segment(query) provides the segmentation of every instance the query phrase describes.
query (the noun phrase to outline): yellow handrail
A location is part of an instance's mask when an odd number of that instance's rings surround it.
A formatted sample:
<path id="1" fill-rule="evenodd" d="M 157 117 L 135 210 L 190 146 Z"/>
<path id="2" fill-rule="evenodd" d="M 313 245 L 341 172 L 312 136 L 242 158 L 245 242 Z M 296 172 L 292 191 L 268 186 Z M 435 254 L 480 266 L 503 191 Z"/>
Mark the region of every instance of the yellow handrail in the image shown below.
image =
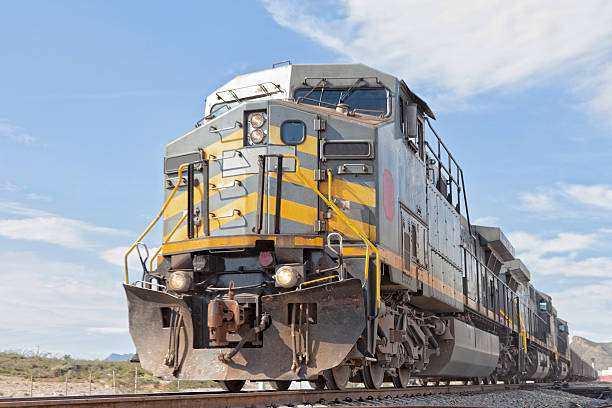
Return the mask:
<path id="1" fill-rule="evenodd" d="M 511 319 L 504 313 L 502 309 L 500 309 L 500 314 L 507 320 L 508 320 L 509 323 L 513 325 L 513 323 Z"/>
<path id="2" fill-rule="evenodd" d="M 162 242 L 162 243 L 153 256 L 151 257 L 149 266 L 149 270 L 153 270 L 153 262 L 156 257 L 162 249 L 163 245 L 163 244 L 167 243 L 174 234 L 178 229 L 179 227 L 184 221 L 187 218 L 188 214 L 186 211 L 185 213 L 176 225 L 169 234 Z"/>
<path id="3" fill-rule="evenodd" d="M 307 285 L 313 283 L 319 282 L 332 279 L 335 278 L 339 278 L 339 275 L 333 275 L 329 276 L 312 280 L 304 282 L 300 285 Z"/>
<path id="4" fill-rule="evenodd" d="M 165 202 L 161 210 L 157 216 L 153 221 L 132 245 L 126 253 L 124 259 L 125 281 L 126 284 L 129 284 L 128 267 L 128 257 L 129 255 L 137 245 L 152 228 L 154 226 L 164 213 L 174 195 L 178 189 L 180 185 L 182 180 L 181 175 L 184 168 L 190 164 L 188 163 L 184 163 L 179 167 L 178 172 L 178 180 L 174 188 L 169 196 Z"/>
<path id="5" fill-rule="evenodd" d="M 527 335 L 526 328 L 523 321 L 522 316 L 519 309 L 518 313 L 520 322 L 523 329 L 522 334 L 525 352 L 526 354 L 527 352 Z M 527 310 L 529 310 L 528 306 L 524 303 L 519 300 L 519 304 L 521 304 L 527 308 Z"/>
<path id="6" fill-rule="evenodd" d="M 174 234 L 178 229 L 179 227 L 187 217 L 188 213 L 186 212 L 169 234 L 162 242 L 162 243 L 153 256 L 151 257 L 149 266 L 149 270 L 153 270 L 153 263 L 156 257 L 162 249 L 163 248 L 163 244 L 167 243 Z M 200 202 L 203 198 L 203 194 L 200 194 Z M 195 190 L 199 192 L 199 188 Z M 198 234 L 196 234 L 196 239 L 198 236 Z"/>
<path id="7" fill-rule="evenodd" d="M 376 254 L 376 270 L 377 274 L 376 279 L 376 288 L 377 306 L 380 307 L 380 271 L 379 252 L 375 245 L 371 243 L 371 241 L 360 232 L 343 212 L 329 199 L 315 187 L 311 185 L 307 178 L 300 173 L 300 163 L 298 157 L 294 155 L 285 155 L 282 157 L 293 158 L 296 162 L 296 168 L 295 172 L 305 184 L 308 187 L 316 193 L 340 218 L 366 245 L 366 253 L 364 277 L 366 281 L 368 280 L 369 264 L 369 253 L 367 247 L 371 248 Z"/>
<path id="8" fill-rule="evenodd" d="M 523 340 L 524 345 L 525 353 L 527 353 L 527 334 L 526 330 L 522 317 L 519 312 L 519 317 L 523 330 L 522 334 Z"/>
<path id="9" fill-rule="evenodd" d="M 332 188 L 332 173 L 331 169 L 327 169 L 328 180 L 327 185 L 328 183 L 328 198 L 331 202 L 332 198 L 332 192 L 331 194 Z"/>

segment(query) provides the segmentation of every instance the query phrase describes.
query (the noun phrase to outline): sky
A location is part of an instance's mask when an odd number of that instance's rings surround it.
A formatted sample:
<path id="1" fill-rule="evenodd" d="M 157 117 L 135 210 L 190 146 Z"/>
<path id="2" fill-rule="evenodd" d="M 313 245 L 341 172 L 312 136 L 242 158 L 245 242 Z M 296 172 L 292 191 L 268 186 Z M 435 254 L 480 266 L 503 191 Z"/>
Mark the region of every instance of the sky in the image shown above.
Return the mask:
<path id="1" fill-rule="evenodd" d="M 0 1 L 0 260 L 0 350 L 33 350 L 91 358 L 134 351 L 128 332 L 122 265 L 124 251 L 155 216 L 162 203 L 162 158 L 165 144 L 191 130 L 202 115 L 205 96 L 238 74 L 269 68 L 273 63 L 289 59 L 294 63 L 360 62 L 404 79 L 412 90 L 428 101 L 437 118 L 433 124 L 464 169 L 471 218 L 474 224 L 500 225 L 530 270 L 535 287 L 552 295 L 560 316 L 568 320 L 571 333 L 597 341 L 612 341 L 612 3 L 605 1 L 482 1 L 462 2 L 376 1 L 354 0 L 311 2 L 284 0 L 214 2 Z M 152 249 L 160 244 L 157 229 L 147 242 Z"/>

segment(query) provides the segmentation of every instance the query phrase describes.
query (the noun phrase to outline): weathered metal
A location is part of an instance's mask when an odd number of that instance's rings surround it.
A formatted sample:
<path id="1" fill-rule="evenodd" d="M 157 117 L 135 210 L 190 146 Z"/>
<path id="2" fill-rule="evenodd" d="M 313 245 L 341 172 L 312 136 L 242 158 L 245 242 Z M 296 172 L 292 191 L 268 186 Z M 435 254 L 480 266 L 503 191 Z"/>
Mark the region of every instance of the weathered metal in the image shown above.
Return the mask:
<path id="1" fill-rule="evenodd" d="M 178 364 L 177 378 L 186 379 L 232 380 L 237 379 L 272 379 L 287 380 L 316 378 L 321 371 L 332 368 L 341 363 L 351 350 L 363 331 L 365 324 L 363 317 L 365 313 L 361 284 L 357 278 L 324 284 L 315 287 L 261 297 L 262 312 L 270 315 L 270 327 L 264 330 L 261 348 L 243 348 L 229 362 L 220 361 L 219 355 L 230 352 L 232 348 L 218 347 L 193 349 L 193 324 L 190 307 L 181 297 L 153 290 L 128 285 L 124 285 L 128 300 L 130 332 L 139 353 L 140 361 L 144 368 L 161 377 L 173 376 L 172 368 L 163 363 L 168 350 L 170 332 L 167 327 L 163 327 L 162 308 L 175 308 L 183 317 L 183 324 L 178 330 L 176 353 Z M 316 318 L 305 315 L 307 308 L 303 308 L 304 315 L 299 314 L 294 326 L 301 340 L 299 365 L 292 368 L 293 354 L 291 345 L 292 327 L 289 316 L 290 304 L 294 310 L 301 305 L 316 305 Z"/>

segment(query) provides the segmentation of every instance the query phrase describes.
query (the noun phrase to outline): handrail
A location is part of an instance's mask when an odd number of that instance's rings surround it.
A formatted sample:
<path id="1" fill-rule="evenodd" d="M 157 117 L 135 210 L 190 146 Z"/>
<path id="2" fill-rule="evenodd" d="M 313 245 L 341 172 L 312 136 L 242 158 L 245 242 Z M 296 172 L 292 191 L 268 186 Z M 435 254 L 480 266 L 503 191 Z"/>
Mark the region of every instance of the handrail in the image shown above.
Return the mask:
<path id="1" fill-rule="evenodd" d="M 327 169 L 328 183 L 327 181 L 328 187 L 328 198 L 331 202 L 332 198 L 332 192 L 331 194 L 332 188 L 331 189 L 332 183 L 332 173 L 331 169 Z"/>
<path id="2" fill-rule="evenodd" d="M 309 284 L 323 281 L 328 280 L 335 278 L 340 278 L 340 276 L 338 275 L 333 275 L 325 277 L 324 277 L 308 281 L 304 282 L 299 285 L 300 287 L 300 289 L 303 285 L 307 285 Z"/>
<path id="3" fill-rule="evenodd" d="M 124 257 L 125 283 L 129 285 L 128 266 L 128 256 L 133 250 L 136 246 L 153 227 L 161 217 L 164 213 L 170 202 L 181 184 L 182 179 L 181 176 L 182 170 L 190 163 L 183 163 L 178 170 L 178 181 L 169 196 L 166 200 L 161 210 L 157 216 L 149 226 L 145 230 L 128 250 Z"/>
<path id="4" fill-rule="evenodd" d="M 296 167 L 295 172 L 305 185 L 316 193 L 340 218 L 366 245 L 366 248 L 370 247 L 376 254 L 376 270 L 377 274 L 376 279 L 376 287 L 377 307 L 380 307 L 380 271 L 379 252 L 375 245 L 357 229 L 349 219 L 337 206 L 315 187 L 311 185 L 309 180 L 300 173 L 300 162 L 297 156 L 293 155 L 285 155 L 282 157 L 293 158 L 296 162 Z M 368 280 L 369 264 L 369 253 L 366 249 L 366 255 L 364 277 L 366 281 Z"/>
<path id="5" fill-rule="evenodd" d="M 527 335 L 526 328 L 520 312 L 519 310 L 519 317 L 521 325 L 523 329 L 521 336 L 523 337 L 523 341 L 524 345 L 525 353 L 527 353 Z M 519 303 L 523 303 L 521 302 L 519 301 Z"/>
<path id="6" fill-rule="evenodd" d="M 154 260 L 162 249 L 163 245 L 169 241 L 180 226 L 188 216 L 188 215 L 187 211 L 185 213 L 176 225 L 171 231 L 167 237 L 162 241 L 162 243 L 150 260 L 149 270 L 153 270 L 153 262 Z"/>
<path id="7" fill-rule="evenodd" d="M 504 313 L 502 309 L 499 310 L 499 311 L 502 316 L 511 324 L 514 325 L 513 321 Z"/>

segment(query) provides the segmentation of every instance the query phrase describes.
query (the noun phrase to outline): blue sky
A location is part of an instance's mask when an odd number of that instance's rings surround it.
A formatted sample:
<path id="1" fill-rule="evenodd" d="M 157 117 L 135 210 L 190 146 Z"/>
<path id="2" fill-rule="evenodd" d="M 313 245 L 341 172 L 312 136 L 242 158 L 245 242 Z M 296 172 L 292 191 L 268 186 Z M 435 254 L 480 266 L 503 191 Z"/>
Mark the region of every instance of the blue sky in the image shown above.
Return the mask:
<path id="1" fill-rule="evenodd" d="M 162 157 L 164 144 L 190 130 L 202 114 L 204 96 L 237 74 L 270 67 L 273 62 L 289 59 L 294 63 L 361 62 L 404 78 L 410 88 L 428 100 L 437 117 L 434 124 L 464 168 L 471 216 L 477 222 L 501 226 L 531 270 L 535 286 L 553 295 L 561 316 L 568 318 L 572 332 L 599 341 L 612 341 L 612 184 L 610 177 L 612 150 L 612 8 L 608 2 L 526 2 L 473 4 L 405 2 L 344 0 L 304 4 L 292 1 L 204 3 L 122 2 L 115 1 L 3 2 L 0 6 L 0 255 L 5 266 L 0 270 L 0 350 L 32 348 L 93 358 L 132 351 L 122 290 L 122 249 L 130 244 L 154 216 L 162 201 Z"/>

